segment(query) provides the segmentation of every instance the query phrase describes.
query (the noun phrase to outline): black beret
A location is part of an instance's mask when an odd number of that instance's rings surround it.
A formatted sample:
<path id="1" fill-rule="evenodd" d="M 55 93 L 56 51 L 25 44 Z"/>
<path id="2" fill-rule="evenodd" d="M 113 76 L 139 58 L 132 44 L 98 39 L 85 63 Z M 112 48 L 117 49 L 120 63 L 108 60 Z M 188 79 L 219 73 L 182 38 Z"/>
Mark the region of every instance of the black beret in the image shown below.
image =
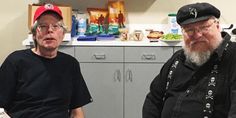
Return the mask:
<path id="1" fill-rule="evenodd" d="M 214 6 L 208 3 L 195 3 L 193 4 L 189 4 L 182 7 L 178 10 L 176 18 L 177 18 L 177 23 L 180 25 L 184 25 L 197 22 L 200 21 L 206 20 L 213 16 L 217 18 L 220 18 L 220 10 L 218 9 Z"/>

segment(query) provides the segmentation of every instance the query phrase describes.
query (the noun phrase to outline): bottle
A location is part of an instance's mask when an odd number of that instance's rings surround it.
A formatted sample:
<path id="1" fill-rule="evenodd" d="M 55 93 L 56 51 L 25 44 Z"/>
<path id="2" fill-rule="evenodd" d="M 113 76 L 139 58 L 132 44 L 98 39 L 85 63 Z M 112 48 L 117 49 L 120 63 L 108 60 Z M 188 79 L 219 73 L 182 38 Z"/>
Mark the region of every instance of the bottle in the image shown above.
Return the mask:
<path id="1" fill-rule="evenodd" d="M 87 28 L 87 21 L 86 14 L 84 13 L 79 12 L 77 16 L 78 24 L 78 35 L 80 36 L 84 36 L 85 33 Z"/>
<path id="2" fill-rule="evenodd" d="M 78 27 L 77 29 L 78 25 L 77 18 L 76 19 L 78 11 L 79 10 L 72 10 L 72 14 L 73 12 L 72 17 L 72 22 L 71 33 L 71 37 L 73 37 L 77 36 L 78 30 L 77 32 Z"/>
<path id="3" fill-rule="evenodd" d="M 170 28 L 169 33 L 177 34 L 181 32 L 179 30 L 180 28 L 180 27 L 177 22 L 176 19 L 176 14 L 175 13 L 172 13 L 168 14 L 168 23 Z"/>

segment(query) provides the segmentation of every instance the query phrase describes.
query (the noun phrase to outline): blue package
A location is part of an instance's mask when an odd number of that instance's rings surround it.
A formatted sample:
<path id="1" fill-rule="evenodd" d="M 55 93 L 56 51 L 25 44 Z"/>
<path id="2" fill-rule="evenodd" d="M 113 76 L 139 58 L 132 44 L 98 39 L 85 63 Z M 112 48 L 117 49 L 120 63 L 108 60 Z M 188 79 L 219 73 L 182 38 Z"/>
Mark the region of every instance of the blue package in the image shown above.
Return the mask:
<path id="1" fill-rule="evenodd" d="M 96 41 L 96 36 L 79 36 L 77 39 L 77 41 Z"/>
<path id="2" fill-rule="evenodd" d="M 96 37 L 113 37 L 113 35 L 111 34 L 100 34 Z"/>
<path id="3" fill-rule="evenodd" d="M 71 33 L 71 37 L 75 37 L 77 34 L 77 21 L 75 16 L 73 14 L 72 18 L 72 22 Z"/>
<path id="4" fill-rule="evenodd" d="M 114 35 L 110 34 L 100 34 L 97 36 L 97 40 L 114 40 L 115 39 Z"/>

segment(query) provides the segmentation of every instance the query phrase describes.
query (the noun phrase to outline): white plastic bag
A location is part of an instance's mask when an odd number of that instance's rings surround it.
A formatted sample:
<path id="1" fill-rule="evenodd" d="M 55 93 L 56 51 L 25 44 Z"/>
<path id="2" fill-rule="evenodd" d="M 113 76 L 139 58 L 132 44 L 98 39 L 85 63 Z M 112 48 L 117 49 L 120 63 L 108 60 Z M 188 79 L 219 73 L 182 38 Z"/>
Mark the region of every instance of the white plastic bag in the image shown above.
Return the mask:
<path id="1" fill-rule="evenodd" d="M 10 117 L 5 111 L 3 108 L 0 108 L 0 118 L 10 118 Z"/>

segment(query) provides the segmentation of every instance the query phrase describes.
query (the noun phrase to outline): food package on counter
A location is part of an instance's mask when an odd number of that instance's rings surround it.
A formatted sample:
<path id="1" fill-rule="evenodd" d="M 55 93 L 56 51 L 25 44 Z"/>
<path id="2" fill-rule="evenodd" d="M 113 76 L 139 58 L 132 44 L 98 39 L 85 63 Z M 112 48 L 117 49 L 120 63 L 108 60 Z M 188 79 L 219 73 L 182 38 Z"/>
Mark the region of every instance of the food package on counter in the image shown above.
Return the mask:
<path id="1" fill-rule="evenodd" d="M 150 30 L 149 35 L 148 33 L 147 37 L 151 42 L 159 41 L 157 40 L 162 37 L 164 34 L 164 32 L 162 31 L 158 31 Z"/>
<path id="2" fill-rule="evenodd" d="M 114 35 L 108 34 L 101 34 L 97 36 L 96 39 L 96 40 L 101 41 L 106 41 L 115 40 L 115 39 Z"/>
<path id="3" fill-rule="evenodd" d="M 107 33 L 108 31 L 108 11 L 107 9 L 99 8 L 87 8 L 87 10 L 89 14 L 89 26 L 87 30 L 89 30 L 85 33 L 87 34 L 91 34 L 89 35 L 94 34 L 92 35 L 96 34 Z"/>
<path id="4" fill-rule="evenodd" d="M 77 41 L 96 41 L 96 36 L 79 36 L 77 39 Z"/>
<path id="5" fill-rule="evenodd" d="M 125 28 L 125 25 L 126 19 L 124 5 L 124 1 L 108 1 L 108 5 L 109 17 L 108 22 L 109 20 L 109 34 L 113 34 L 115 35 L 119 33 L 118 29 L 119 30 L 121 28 Z"/>

